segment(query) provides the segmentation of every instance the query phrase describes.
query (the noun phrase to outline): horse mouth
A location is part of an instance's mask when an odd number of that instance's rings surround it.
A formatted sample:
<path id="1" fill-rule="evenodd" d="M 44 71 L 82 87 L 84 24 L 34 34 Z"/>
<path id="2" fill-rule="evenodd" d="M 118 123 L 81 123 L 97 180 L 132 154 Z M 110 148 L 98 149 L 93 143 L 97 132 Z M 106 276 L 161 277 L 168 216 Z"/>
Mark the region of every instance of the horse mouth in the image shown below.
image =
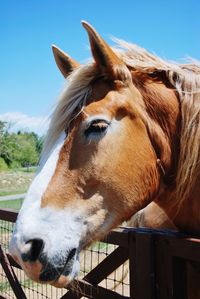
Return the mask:
<path id="1" fill-rule="evenodd" d="M 67 286 L 73 279 L 73 277 L 69 276 L 67 277 L 61 274 L 56 280 L 50 283 L 50 285 L 51 285 L 57 288 L 62 288 Z"/>
<path id="2" fill-rule="evenodd" d="M 64 264 L 65 265 L 57 265 L 57 266 L 52 263 L 48 262 L 46 258 L 45 259 L 45 264 L 44 261 L 44 257 L 42 258 L 42 262 L 44 266 L 40 274 L 39 278 L 40 282 L 46 283 L 50 283 L 52 285 L 57 287 L 61 287 L 65 286 L 75 277 L 77 273 L 73 273 L 73 267 L 74 263 L 76 260 L 77 252 L 76 247 L 69 252 L 69 253 Z"/>

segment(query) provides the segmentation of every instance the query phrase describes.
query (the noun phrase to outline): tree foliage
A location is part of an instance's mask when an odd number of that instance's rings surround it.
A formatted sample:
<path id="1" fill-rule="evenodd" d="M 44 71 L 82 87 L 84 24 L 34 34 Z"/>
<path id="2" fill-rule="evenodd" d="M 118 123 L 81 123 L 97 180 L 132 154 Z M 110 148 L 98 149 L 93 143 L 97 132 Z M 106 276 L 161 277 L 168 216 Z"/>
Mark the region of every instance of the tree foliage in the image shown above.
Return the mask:
<path id="1" fill-rule="evenodd" d="M 36 133 L 32 132 L 30 133 L 26 132 L 22 132 L 14 133 L 9 132 L 9 127 L 7 123 L 0 121 L 0 158 L 4 160 L 6 164 L 10 167 L 13 165 L 17 165 L 23 167 L 29 166 L 33 166 L 37 165 L 42 148 L 44 139 L 44 137 L 39 137 Z"/>
<path id="2" fill-rule="evenodd" d="M 4 171 L 8 170 L 8 166 L 4 160 L 4 159 L 0 157 L 0 170 Z"/>

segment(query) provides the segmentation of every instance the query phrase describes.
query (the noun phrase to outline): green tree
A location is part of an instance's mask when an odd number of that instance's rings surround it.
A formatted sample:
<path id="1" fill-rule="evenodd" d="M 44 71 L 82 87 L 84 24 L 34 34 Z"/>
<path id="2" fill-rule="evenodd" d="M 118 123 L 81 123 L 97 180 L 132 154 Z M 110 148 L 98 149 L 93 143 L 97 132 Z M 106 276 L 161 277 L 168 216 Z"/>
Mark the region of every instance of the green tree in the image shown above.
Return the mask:
<path id="1" fill-rule="evenodd" d="M 8 166 L 4 160 L 4 159 L 0 157 L 0 171 L 4 171 L 8 170 Z"/>
<path id="2" fill-rule="evenodd" d="M 5 126 L 6 123 L 0 120 L 0 138 L 2 137 L 4 132 Z M 0 140 L 1 140 L 2 139 L 0 139 Z"/>
<path id="3" fill-rule="evenodd" d="M 43 147 L 44 137 L 41 137 L 36 134 L 37 133 L 31 132 L 32 133 L 19 131 L 16 133 L 9 132 L 10 126 L 6 122 L 0 121 L 0 158 L 2 158 L 9 167 L 15 165 L 24 167 L 29 166 L 33 166 L 37 165 L 42 148 Z"/>
<path id="4" fill-rule="evenodd" d="M 39 159 L 39 155 L 36 148 L 36 144 L 35 139 L 31 133 L 21 133 L 16 135 L 16 143 L 17 149 L 14 153 L 14 160 L 18 162 L 20 165 L 24 167 L 37 164 Z"/>
<path id="5" fill-rule="evenodd" d="M 31 131 L 30 136 L 32 136 L 34 138 L 35 142 L 36 150 L 40 156 L 43 147 L 44 141 L 44 136 L 38 136 L 36 133 L 32 132 Z"/>
<path id="6" fill-rule="evenodd" d="M 5 122 L 0 121 L 0 157 L 3 158 L 7 165 L 10 165 L 13 159 L 13 155 L 15 150 L 16 150 L 16 143 L 15 134 L 9 134 L 8 129 L 8 124 Z"/>

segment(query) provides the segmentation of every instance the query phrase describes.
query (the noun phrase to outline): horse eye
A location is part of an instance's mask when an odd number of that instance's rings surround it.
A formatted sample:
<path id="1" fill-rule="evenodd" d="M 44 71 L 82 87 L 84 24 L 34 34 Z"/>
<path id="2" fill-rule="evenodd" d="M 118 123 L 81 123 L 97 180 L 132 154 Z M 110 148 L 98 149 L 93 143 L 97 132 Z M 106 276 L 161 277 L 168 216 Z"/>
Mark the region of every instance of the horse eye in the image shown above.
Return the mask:
<path id="1" fill-rule="evenodd" d="M 86 137 L 90 137 L 88 136 L 93 135 L 105 134 L 109 125 L 109 122 L 105 120 L 95 120 L 91 122 L 88 127 L 85 131 L 84 133 Z"/>

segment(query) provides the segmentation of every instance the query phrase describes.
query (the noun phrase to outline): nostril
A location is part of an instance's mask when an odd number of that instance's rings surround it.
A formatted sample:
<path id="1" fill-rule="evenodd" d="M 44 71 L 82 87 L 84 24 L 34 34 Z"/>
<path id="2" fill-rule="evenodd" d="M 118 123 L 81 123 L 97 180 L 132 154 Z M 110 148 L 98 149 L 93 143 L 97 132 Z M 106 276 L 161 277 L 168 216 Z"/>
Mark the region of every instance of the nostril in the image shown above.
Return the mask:
<path id="1" fill-rule="evenodd" d="M 74 258 L 76 252 L 76 248 L 74 248 L 71 250 L 70 251 L 67 258 L 67 262 L 68 262 L 72 259 Z"/>
<path id="2" fill-rule="evenodd" d="M 32 242 L 31 253 L 31 257 L 33 261 L 37 260 L 44 246 L 44 243 L 42 239 L 34 239 L 30 242 Z"/>
<path id="3" fill-rule="evenodd" d="M 44 243 L 42 239 L 36 238 L 38 239 L 32 239 L 26 242 L 25 246 L 24 246 L 22 255 L 22 259 L 24 262 L 29 261 L 33 262 L 37 260 L 39 257 L 44 247 Z"/>

